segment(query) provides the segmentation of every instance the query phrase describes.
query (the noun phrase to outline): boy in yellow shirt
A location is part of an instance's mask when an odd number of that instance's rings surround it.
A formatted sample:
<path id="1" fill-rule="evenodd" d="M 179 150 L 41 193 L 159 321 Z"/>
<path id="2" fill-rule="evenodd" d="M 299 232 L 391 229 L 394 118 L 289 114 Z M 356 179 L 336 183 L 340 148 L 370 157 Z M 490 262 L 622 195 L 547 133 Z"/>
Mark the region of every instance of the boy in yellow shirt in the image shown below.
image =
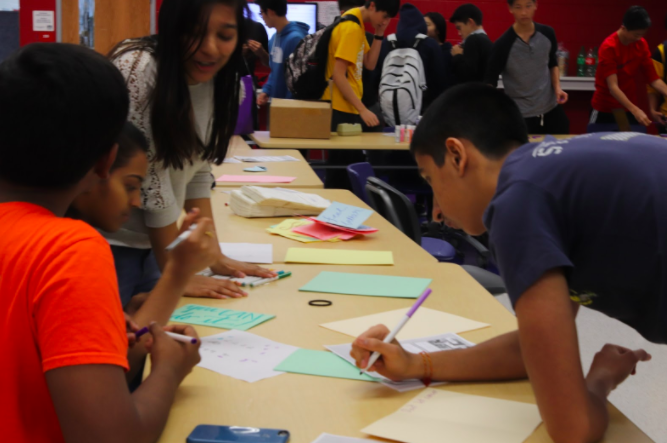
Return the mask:
<path id="1" fill-rule="evenodd" d="M 365 123 L 370 127 L 379 126 L 379 121 L 376 115 L 365 107 L 361 100 L 363 93 L 362 73 L 364 67 L 371 71 L 375 69 L 384 37 L 384 33 L 391 18 L 397 16 L 401 0 L 368 0 L 364 6 L 347 11 L 343 16 L 352 15 L 357 19 L 343 22 L 334 29 L 329 44 L 329 57 L 327 63 L 326 79 L 333 79 L 332 88 L 326 90 L 321 100 L 331 100 L 333 112 L 332 117 L 332 131 L 335 131 L 340 123 Z M 361 151 L 330 151 L 329 164 L 344 165 L 365 160 Z M 325 182 L 327 188 L 350 188 L 345 170 L 328 170 Z M 375 39 L 370 47 L 367 43 L 364 24 L 369 23 L 375 28 Z"/>
<path id="2" fill-rule="evenodd" d="M 659 133 L 663 134 L 667 134 L 667 102 L 657 90 L 650 85 L 647 86 L 651 116 L 657 125 Z M 652 52 L 652 59 L 657 75 L 667 83 L 667 71 L 666 67 L 667 51 L 667 39 Z M 667 30 L 667 15 L 665 18 L 665 27 Z"/>

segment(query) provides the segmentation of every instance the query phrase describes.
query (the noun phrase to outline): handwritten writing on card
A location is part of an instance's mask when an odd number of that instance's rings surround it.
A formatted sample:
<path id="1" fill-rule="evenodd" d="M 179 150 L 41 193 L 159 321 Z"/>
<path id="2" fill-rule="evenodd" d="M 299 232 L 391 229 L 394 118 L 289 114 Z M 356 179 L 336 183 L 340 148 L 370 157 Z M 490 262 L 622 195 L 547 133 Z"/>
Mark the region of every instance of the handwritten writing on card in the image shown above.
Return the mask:
<path id="1" fill-rule="evenodd" d="M 317 217 L 318 220 L 337 225 L 353 229 L 357 229 L 372 215 L 373 211 L 366 209 L 344 204 L 337 202 L 333 202 L 330 206 Z"/>
<path id="2" fill-rule="evenodd" d="M 189 304 L 178 309 L 173 313 L 170 320 L 176 322 L 207 326 L 228 329 L 234 329 L 244 331 L 258 325 L 275 317 L 271 315 L 204 306 L 199 305 Z"/>

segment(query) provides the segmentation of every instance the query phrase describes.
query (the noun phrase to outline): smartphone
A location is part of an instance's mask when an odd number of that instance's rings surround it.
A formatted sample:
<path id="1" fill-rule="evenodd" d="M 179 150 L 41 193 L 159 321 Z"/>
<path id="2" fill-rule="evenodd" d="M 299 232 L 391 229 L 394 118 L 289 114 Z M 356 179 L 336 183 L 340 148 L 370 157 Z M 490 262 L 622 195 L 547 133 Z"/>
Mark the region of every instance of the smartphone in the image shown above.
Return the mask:
<path id="1" fill-rule="evenodd" d="M 198 425 L 187 438 L 186 443 L 287 443 L 290 436 L 289 432 L 285 430 L 247 427 L 206 425 Z"/>

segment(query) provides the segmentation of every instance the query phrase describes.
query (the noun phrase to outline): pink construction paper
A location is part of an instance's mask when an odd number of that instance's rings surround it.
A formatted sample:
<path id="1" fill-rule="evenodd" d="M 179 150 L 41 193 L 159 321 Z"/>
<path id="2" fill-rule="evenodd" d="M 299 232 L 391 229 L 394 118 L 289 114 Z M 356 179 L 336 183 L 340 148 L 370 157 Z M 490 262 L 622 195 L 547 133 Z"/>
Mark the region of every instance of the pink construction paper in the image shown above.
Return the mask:
<path id="1" fill-rule="evenodd" d="M 309 225 L 299 226 L 292 228 L 293 232 L 317 238 L 326 241 L 331 239 L 337 237 L 341 240 L 348 240 L 356 236 L 356 234 L 340 230 L 316 223 L 312 223 Z"/>
<path id="2" fill-rule="evenodd" d="M 259 183 L 290 183 L 296 179 L 296 177 L 280 176 L 254 175 L 229 175 L 225 174 L 215 180 L 218 182 L 236 182 Z"/>
<path id="3" fill-rule="evenodd" d="M 352 229 L 324 222 L 313 217 L 308 217 L 308 220 L 315 222 L 317 224 L 329 227 L 340 231 L 357 234 L 369 234 L 377 232 L 378 230 L 377 228 L 359 229 Z"/>

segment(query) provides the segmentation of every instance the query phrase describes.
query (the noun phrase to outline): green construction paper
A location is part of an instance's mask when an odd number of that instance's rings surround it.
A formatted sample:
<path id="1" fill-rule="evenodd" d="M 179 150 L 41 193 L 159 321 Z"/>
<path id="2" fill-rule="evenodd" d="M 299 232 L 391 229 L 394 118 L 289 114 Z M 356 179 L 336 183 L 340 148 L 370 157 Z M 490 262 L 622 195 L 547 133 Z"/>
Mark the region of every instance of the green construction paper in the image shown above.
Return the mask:
<path id="1" fill-rule="evenodd" d="M 277 371 L 319 376 L 366 381 L 378 381 L 378 380 L 365 374 L 361 374 L 359 369 L 331 352 L 305 349 L 298 349 L 277 366 L 273 369 Z"/>
<path id="2" fill-rule="evenodd" d="M 367 274 L 345 273 L 323 271 L 304 286 L 298 291 L 329 293 L 352 295 L 374 296 L 417 299 L 431 283 L 432 279 Z"/>
<path id="3" fill-rule="evenodd" d="M 177 309 L 171 316 L 170 321 L 191 324 L 207 326 L 226 329 L 232 329 L 245 331 L 275 317 L 275 315 L 271 315 L 204 306 L 198 305 L 190 304 Z"/>

